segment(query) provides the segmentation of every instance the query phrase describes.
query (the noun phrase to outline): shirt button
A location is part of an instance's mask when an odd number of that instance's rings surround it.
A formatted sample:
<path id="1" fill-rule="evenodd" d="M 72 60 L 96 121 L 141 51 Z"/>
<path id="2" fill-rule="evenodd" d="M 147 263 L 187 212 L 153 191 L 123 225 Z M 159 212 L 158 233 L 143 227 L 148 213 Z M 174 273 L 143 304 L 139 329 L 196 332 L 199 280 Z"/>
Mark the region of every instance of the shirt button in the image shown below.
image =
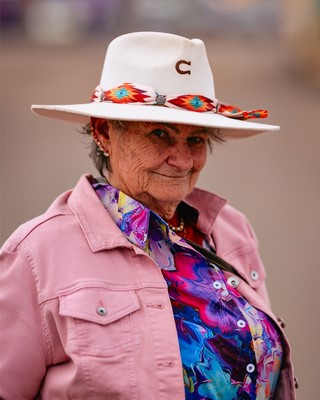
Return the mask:
<path id="1" fill-rule="evenodd" d="M 105 307 L 99 306 L 96 310 L 97 314 L 99 314 L 101 316 L 105 316 L 107 313 L 107 311 Z"/>
<path id="2" fill-rule="evenodd" d="M 247 372 L 250 373 L 254 372 L 255 368 L 256 367 L 252 364 L 248 364 L 246 367 Z"/>
<path id="3" fill-rule="evenodd" d="M 216 280 L 213 284 L 213 287 L 218 290 L 219 289 L 223 288 L 222 287 L 222 286 L 221 282 L 217 281 Z"/>
<path id="4" fill-rule="evenodd" d="M 298 389 L 299 385 L 298 380 L 295 376 L 294 379 L 294 385 L 295 389 Z"/>
<path id="5" fill-rule="evenodd" d="M 225 289 L 221 291 L 220 295 L 221 297 L 226 299 L 229 295 L 229 292 Z"/>
<path id="6" fill-rule="evenodd" d="M 238 320 L 237 322 L 237 326 L 241 328 L 244 328 L 246 326 L 246 322 L 243 320 Z"/>
<path id="7" fill-rule="evenodd" d="M 234 276 L 230 276 L 227 280 L 227 283 L 234 288 L 236 288 L 239 284 L 240 282 L 238 278 Z"/>
<path id="8" fill-rule="evenodd" d="M 259 273 L 257 271 L 253 270 L 251 272 L 251 276 L 252 280 L 256 281 L 257 280 L 259 279 Z"/>

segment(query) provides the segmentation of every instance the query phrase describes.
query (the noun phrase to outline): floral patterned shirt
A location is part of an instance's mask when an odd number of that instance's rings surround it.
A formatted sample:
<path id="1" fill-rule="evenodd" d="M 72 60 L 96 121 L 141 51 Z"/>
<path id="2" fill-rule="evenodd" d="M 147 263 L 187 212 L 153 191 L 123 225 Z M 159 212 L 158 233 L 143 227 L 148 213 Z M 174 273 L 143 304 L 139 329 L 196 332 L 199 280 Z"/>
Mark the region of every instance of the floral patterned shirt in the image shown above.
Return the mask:
<path id="1" fill-rule="evenodd" d="M 216 265 L 210 263 L 179 236 L 173 232 L 162 218 L 142 204 L 104 182 L 94 181 L 93 187 L 113 220 L 130 242 L 144 250 L 156 263 L 161 270 L 167 283 L 177 330 L 183 368 L 183 375 L 186 399 L 243 400 L 265 400 L 273 398 L 280 370 L 283 353 L 280 335 L 275 325 L 267 315 L 252 306 L 241 296 L 237 290 L 227 283 L 223 273 Z"/>

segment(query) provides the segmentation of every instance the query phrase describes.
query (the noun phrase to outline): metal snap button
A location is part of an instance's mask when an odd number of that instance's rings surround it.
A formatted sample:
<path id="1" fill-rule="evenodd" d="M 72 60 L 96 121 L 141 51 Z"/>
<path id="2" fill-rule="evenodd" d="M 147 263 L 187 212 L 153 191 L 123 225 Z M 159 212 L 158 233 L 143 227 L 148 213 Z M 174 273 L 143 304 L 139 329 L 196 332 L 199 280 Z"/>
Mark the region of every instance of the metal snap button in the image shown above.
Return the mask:
<path id="1" fill-rule="evenodd" d="M 247 372 L 250 373 L 254 372 L 255 368 L 256 367 L 252 364 L 248 364 L 246 367 Z"/>
<path id="2" fill-rule="evenodd" d="M 225 299 L 228 299 L 226 298 L 230 295 L 229 294 L 228 290 L 225 289 L 221 291 L 220 296 Z"/>
<path id="3" fill-rule="evenodd" d="M 237 326 L 241 328 L 244 328 L 246 326 L 246 322 L 243 320 L 238 320 L 237 322 Z"/>
<path id="4" fill-rule="evenodd" d="M 213 284 L 213 287 L 218 290 L 219 289 L 223 288 L 222 287 L 222 286 L 221 282 L 217 281 L 216 280 Z"/>
<path id="5" fill-rule="evenodd" d="M 252 280 L 256 281 L 257 280 L 259 279 L 259 273 L 257 271 L 253 270 L 251 272 L 251 276 Z"/>
<path id="6" fill-rule="evenodd" d="M 237 288 L 235 287 L 239 286 L 240 282 L 238 278 L 234 276 L 231 276 L 227 279 L 227 283 L 234 288 Z"/>
<path id="7" fill-rule="evenodd" d="M 99 306 L 96 310 L 97 314 L 98 314 L 102 316 L 103 316 L 107 315 L 107 311 L 105 307 Z"/>

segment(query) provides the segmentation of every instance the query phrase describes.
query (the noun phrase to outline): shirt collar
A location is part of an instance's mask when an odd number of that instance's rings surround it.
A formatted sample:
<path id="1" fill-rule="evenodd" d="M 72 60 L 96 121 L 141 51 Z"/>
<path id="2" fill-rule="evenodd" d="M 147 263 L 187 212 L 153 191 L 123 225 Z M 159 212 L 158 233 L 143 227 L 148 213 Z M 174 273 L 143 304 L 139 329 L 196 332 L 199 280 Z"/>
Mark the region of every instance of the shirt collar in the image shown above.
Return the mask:
<path id="1" fill-rule="evenodd" d="M 168 270 L 175 270 L 173 253 L 174 253 L 173 247 L 176 244 L 182 247 L 190 249 L 190 246 L 179 236 L 170 230 L 168 224 L 160 216 L 149 209 L 144 205 L 115 188 L 103 180 L 95 180 L 92 185 L 98 196 L 112 219 L 116 225 L 130 242 L 142 249 L 156 261 L 160 268 Z M 198 212 L 194 208 L 190 214 L 192 218 L 197 218 Z M 184 207 L 193 208 L 184 203 Z"/>
<path id="2" fill-rule="evenodd" d="M 124 234 L 130 242 L 145 250 L 147 246 L 150 232 L 150 219 L 153 223 L 153 227 L 159 225 L 161 228 L 157 230 L 159 235 L 161 232 L 165 240 L 170 240 L 169 235 L 169 226 L 161 217 L 149 209 L 141 203 L 122 192 L 112 186 L 105 181 L 98 179 L 92 185 L 97 194 L 111 217 L 117 226 Z"/>

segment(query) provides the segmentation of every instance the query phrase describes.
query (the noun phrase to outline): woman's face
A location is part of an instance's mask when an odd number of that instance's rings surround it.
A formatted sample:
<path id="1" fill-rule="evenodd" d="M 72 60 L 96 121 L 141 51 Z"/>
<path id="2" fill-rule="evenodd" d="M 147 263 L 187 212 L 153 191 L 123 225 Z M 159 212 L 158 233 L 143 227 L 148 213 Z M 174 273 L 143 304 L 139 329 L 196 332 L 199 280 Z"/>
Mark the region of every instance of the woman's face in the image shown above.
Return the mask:
<path id="1" fill-rule="evenodd" d="M 131 197 L 139 201 L 166 219 L 170 219 L 173 215 L 179 202 L 185 198 L 192 190 L 198 178 L 200 172 L 206 163 L 209 138 L 209 134 L 205 128 L 187 125 L 147 122 L 127 122 L 126 127 L 119 131 L 113 125 L 109 123 L 108 133 L 102 133 L 101 129 L 96 131 L 103 148 L 109 152 L 112 172 L 109 172 L 107 178 L 111 184 Z"/>

